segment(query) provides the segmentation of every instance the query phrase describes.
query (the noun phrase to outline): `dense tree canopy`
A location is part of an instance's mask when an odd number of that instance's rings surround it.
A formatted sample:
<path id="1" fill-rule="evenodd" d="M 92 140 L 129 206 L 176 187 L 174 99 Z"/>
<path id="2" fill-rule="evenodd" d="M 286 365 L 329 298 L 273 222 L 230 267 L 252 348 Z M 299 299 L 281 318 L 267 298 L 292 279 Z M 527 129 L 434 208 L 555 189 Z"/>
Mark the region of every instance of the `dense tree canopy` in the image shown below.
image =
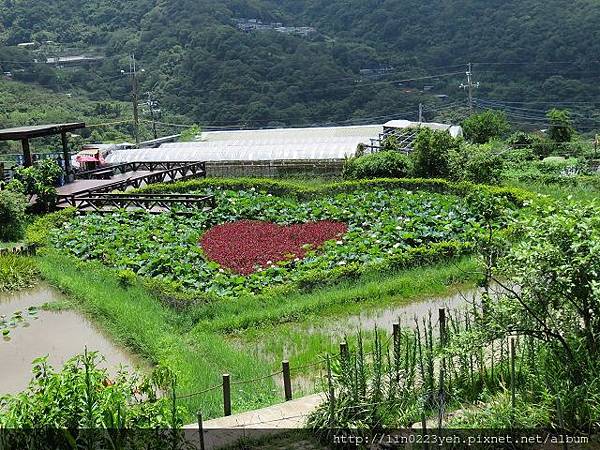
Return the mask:
<path id="1" fill-rule="evenodd" d="M 139 80 L 143 90 L 153 90 L 163 109 L 184 115 L 207 126 L 264 126 L 342 123 L 361 117 L 379 121 L 390 116 L 415 118 L 418 102 L 426 102 L 426 119 L 444 114 L 445 104 L 431 95 L 448 95 L 451 101 L 465 102 L 465 93 L 459 89 L 468 62 L 473 62 L 474 75 L 481 83 L 477 96 L 499 100 L 588 101 L 600 99 L 600 87 L 594 81 L 598 74 L 596 59 L 600 51 L 598 22 L 600 13 L 593 0 L 551 0 L 541 5 L 534 0 L 500 2 L 479 0 L 428 1 L 404 0 L 302 0 L 182 0 L 175 2 L 155 0 L 47 0 L 0 0 L 0 65 L 20 80 L 37 82 L 54 89 L 80 89 L 95 100 L 128 100 L 130 93 L 129 79 L 118 74 L 129 67 L 129 54 L 135 53 L 145 71 Z M 234 20 L 241 17 L 280 22 L 290 26 L 314 26 L 318 32 L 306 37 L 272 31 L 246 32 L 237 29 Z M 55 54 L 89 54 L 105 56 L 102 62 L 84 70 L 56 70 L 44 64 L 32 64 Z M 17 50 L 16 44 L 30 41 L 59 43 L 50 50 Z M 528 126 L 526 114 L 514 114 L 508 118 Z M 597 117 L 583 123 L 586 132 L 596 126 Z M 589 116 L 594 108 L 580 104 L 582 114 Z M 423 78 L 432 75 L 445 75 L 438 78 Z"/>

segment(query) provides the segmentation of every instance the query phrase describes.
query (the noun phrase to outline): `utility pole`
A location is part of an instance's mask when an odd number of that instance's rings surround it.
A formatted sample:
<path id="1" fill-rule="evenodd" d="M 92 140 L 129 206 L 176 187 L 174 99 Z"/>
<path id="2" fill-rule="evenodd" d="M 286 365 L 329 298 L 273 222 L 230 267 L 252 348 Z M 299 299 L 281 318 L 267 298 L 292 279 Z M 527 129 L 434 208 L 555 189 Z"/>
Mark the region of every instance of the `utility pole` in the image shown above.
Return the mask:
<path id="1" fill-rule="evenodd" d="M 122 74 L 126 74 L 131 77 L 132 85 L 132 100 L 133 104 L 134 126 L 134 130 L 135 140 L 136 146 L 139 146 L 140 141 L 139 130 L 139 118 L 138 93 L 137 70 L 137 66 L 135 56 L 134 54 L 131 54 L 130 59 L 130 65 L 129 72 L 121 71 Z"/>
<path id="2" fill-rule="evenodd" d="M 479 82 L 475 83 L 473 81 L 472 63 L 468 63 L 468 66 L 466 74 L 467 78 L 467 84 L 462 83 L 459 88 L 465 89 L 468 93 L 468 101 L 470 113 L 474 112 L 473 111 L 473 90 L 479 87 Z"/>
<path id="3" fill-rule="evenodd" d="M 421 103 L 419 103 L 418 120 L 419 123 L 422 123 L 423 121 L 423 104 Z"/>

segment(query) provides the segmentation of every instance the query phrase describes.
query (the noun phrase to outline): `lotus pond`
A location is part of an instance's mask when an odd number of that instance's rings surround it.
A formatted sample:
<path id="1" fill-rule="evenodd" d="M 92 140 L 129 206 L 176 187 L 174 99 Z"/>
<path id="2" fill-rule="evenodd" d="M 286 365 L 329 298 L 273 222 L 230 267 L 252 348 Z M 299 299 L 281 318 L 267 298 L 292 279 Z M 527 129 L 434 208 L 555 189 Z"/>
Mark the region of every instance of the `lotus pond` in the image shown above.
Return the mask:
<path id="1" fill-rule="evenodd" d="M 86 215 L 76 216 L 51 233 L 51 243 L 55 247 L 82 260 L 98 260 L 109 267 L 133 272 L 139 276 L 158 279 L 196 295 L 237 297 L 241 295 L 263 293 L 275 287 L 297 284 L 329 274 L 385 269 L 415 249 L 433 249 L 436 245 L 447 244 L 462 250 L 464 245 L 472 242 L 481 230 L 477 214 L 463 199 L 456 196 L 394 189 L 379 189 L 361 190 L 302 201 L 296 198 L 276 196 L 254 188 L 240 191 L 227 190 L 216 187 L 198 193 L 216 195 L 217 208 L 209 212 L 198 211 L 190 215 L 155 215 L 122 211 L 104 215 Z M 278 225 L 270 239 L 261 238 L 244 250 L 249 258 L 257 258 L 254 267 L 242 274 L 208 258 L 200 243 L 204 234 L 215 227 L 241 221 L 252 221 Z M 290 232 L 278 236 L 277 229 L 308 223 L 321 234 L 319 223 L 342 224 L 324 243 L 321 235 L 313 241 L 319 245 L 310 245 L 310 235 L 299 253 L 296 246 L 276 260 L 265 261 L 265 255 L 272 251 L 273 245 L 284 246 Z M 227 236 L 221 234 L 220 247 L 227 246 Z M 231 249 L 224 249 L 223 255 L 232 254 Z M 231 236 L 232 246 L 239 237 Z"/>

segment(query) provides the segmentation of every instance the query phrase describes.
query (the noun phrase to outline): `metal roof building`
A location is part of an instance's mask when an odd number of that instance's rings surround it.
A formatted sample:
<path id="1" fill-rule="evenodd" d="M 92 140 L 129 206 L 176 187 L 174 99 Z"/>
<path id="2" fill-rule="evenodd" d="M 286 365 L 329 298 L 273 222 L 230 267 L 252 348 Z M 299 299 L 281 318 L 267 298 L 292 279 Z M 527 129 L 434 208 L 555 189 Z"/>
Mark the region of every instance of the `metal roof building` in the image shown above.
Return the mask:
<path id="1" fill-rule="evenodd" d="M 107 162 L 113 163 L 135 161 L 260 161 L 287 160 L 322 160 L 343 159 L 354 154 L 359 143 L 367 144 L 384 130 L 382 125 L 363 126 L 250 130 L 204 132 L 200 141 L 164 144 L 154 149 L 147 148 L 126 150 L 114 150 L 107 158 Z"/>

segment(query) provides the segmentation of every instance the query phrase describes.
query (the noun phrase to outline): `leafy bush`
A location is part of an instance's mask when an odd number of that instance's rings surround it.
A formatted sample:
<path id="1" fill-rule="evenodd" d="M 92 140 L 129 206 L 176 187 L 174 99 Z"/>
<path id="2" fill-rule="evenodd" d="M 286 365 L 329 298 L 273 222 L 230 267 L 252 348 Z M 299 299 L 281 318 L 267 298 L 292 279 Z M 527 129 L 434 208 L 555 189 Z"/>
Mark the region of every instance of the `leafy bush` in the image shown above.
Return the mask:
<path id="1" fill-rule="evenodd" d="M 12 291 L 32 287 L 36 282 L 38 272 L 34 262 L 31 259 L 11 254 L 0 256 L 0 292 Z"/>
<path id="2" fill-rule="evenodd" d="M 460 144 L 460 140 L 452 137 L 449 133 L 442 131 L 434 131 L 428 128 L 421 128 L 413 144 L 413 151 L 410 155 L 414 165 L 414 174 L 419 177 L 432 178 L 449 178 L 450 174 L 450 152 L 459 150 Z"/>
<path id="3" fill-rule="evenodd" d="M 535 214 L 523 219 L 518 226 L 520 241 L 502 257 L 494 270 L 497 274 L 494 279 L 501 278 L 502 296 L 488 303 L 482 327 L 485 333 L 496 338 L 515 332 L 543 343 L 543 349 L 537 362 L 536 383 L 563 399 L 564 419 L 568 425 L 578 428 L 589 429 L 596 425 L 600 406 L 600 386 L 597 382 L 600 356 L 600 271 L 600 212 L 595 205 L 566 204 L 542 206 Z"/>
<path id="4" fill-rule="evenodd" d="M 505 115 L 502 111 L 487 110 L 481 113 L 472 115 L 463 121 L 461 125 L 466 139 L 475 144 L 484 144 L 496 139 L 501 138 L 510 128 Z"/>
<path id="5" fill-rule="evenodd" d="M 182 132 L 179 139 L 180 142 L 190 142 L 196 140 L 202 133 L 201 127 L 199 125 L 195 124 L 189 127 Z"/>
<path id="6" fill-rule="evenodd" d="M 57 192 L 55 186 L 62 172 L 60 167 L 54 160 L 48 159 L 36 162 L 32 167 L 22 168 L 18 169 L 15 174 L 15 181 L 8 184 L 10 189 L 19 191 L 22 193 L 36 198 L 37 205 L 44 211 L 48 211 L 53 208 L 56 202 Z"/>
<path id="7" fill-rule="evenodd" d="M 411 173 L 411 163 L 409 157 L 397 151 L 384 151 L 356 158 L 351 158 L 346 161 L 343 171 L 343 177 L 347 179 L 380 178 L 405 178 Z"/>
<path id="8" fill-rule="evenodd" d="M 577 158 L 571 158 L 567 159 L 562 157 L 548 157 L 543 160 L 536 163 L 535 167 L 539 170 L 541 174 L 556 175 L 574 175 L 578 174 L 584 170 L 583 166 Z"/>
<path id="9" fill-rule="evenodd" d="M 217 189 L 222 190 L 256 190 L 278 196 L 284 196 L 299 200 L 309 200 L 321 198 L 325 195 L 333 195 L 371 189 L 402 189 L 410 191 L 427 192 L 463 196 L 477 190 L 488 195 L 506 197 L 516 206 L 521 206 L 526 202 L 531 201 L 534 196 L 524 189 L 479 185 L 468 182 L 452 182 L 444 179 L 422 178 L 390 179 L 386 178 L 355 180 L 331 183 L 308 187 L 304 184 L 287 181 L 257 178 L 237 178 L 233 179 L 221 178 L 206 178 L 198 180 L 193 180 L 171 183 L 154 184 L 140 189 L 139 192 L 152 193 L 189 193 L 197 191 Z"/>
<path id="10" fill-rule="evenodd" d="M 108 433 L 93 432 L 98 429 L 156 429 L 177 428 L 181 426 L 182 409 L 174 406 L 169 399 L 159 398 L 160 392 L 174 389 L 175 377 L 167 369 L 157 369 L 148 377 L 120 370 L 113 378 L 107 370 L 99 367 L 103 360 L 99 353 L 86 351 L 83 355 L 78 355 L 67 361 L 62 371 L 56 372 L 49 364 L 46 357 L 34 360 L 33 377 L 28 388 L 20 394 L 0 398 L 0 427 L 24 429 L 69 429 L 72 434 L 68 442 L 61 431 L 53 437 L 61 440 L 63 445 L 53 446 L 46 440 L 52 435 L 49 431 L 36 434 L 14 433 L 7 436 L 13 441 L 10 448 L 59 448 L 89 446 L 85 438 L 92 439 L 93 448 L 113 448 L 114 443 Z M 151 442 L 161 438 L 158 434 L 151 433 L 130 435 L 132 442 L 122 448 L 145 448 Z M 38 438 L 43 445 L 30 447 L 22 444 L 32 438 Z M 144 435 L 146 440 L 139 441 Z"/>
<path id="11" fill-rule="evenodd" d="M 570 113 L 568 110 L 563 110 L 553 109 L 547 112 L 547 117 L 550 123 L 548 134 L 551 140 L 557 143 L 570 142 L 575 133 Z"/>
<path id="12" fill-rule="evenodd" d="M 450 176 L 453 180 L 460 181 L 467 181 L 482 184 L 498 184 L 501 179 L 504 163 L 502 156 L 499 155 L 500 151 L 489 144 L 485 145 L 464 144 L 458 149 L 450 153 Z"/>
<path id="13" fill-rule="evenodd" d="M 26 220 L 26 209 L 28 205 L 26 197 L 20 193 L 9 190 L 2 190 L 0 193 L 0 241 L 15 241 L 21 239 L 23 233 Z"/>

